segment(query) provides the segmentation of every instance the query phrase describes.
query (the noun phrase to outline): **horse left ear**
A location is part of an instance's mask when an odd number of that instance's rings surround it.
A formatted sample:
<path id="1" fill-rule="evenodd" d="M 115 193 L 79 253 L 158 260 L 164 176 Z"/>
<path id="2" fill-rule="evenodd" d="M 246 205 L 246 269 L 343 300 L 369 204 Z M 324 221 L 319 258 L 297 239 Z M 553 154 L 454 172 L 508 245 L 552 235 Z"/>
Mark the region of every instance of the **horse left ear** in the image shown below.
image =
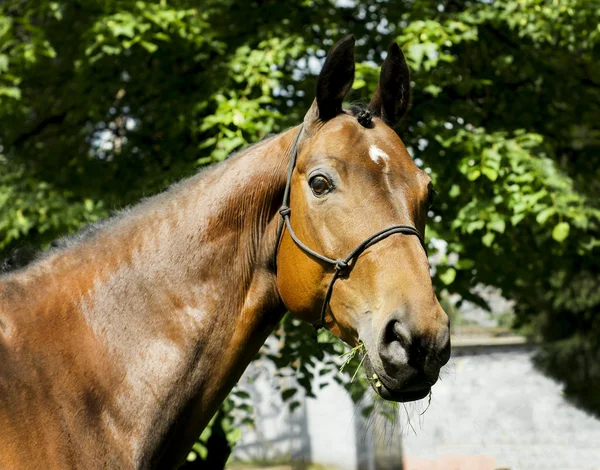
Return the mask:
<path id="1" fill-rule="evenodd" d="M 325 121 L 334 117 L 342 112 L 342 103 L 344 98 L 351 88 L 354 80 L 355 63 L 354 54 L 354 48 L 355 40 L 354 36 L 350 35 L 343 38 L 334 45 L 328 53 L 325 62 L 317 80 L 316 93 L 316 98 L 304 119 L 305 125 L 309 125 L 316 120 Z"/>
<path id="2" fill-rule="evenodd" d="M 379 83 L 375 92 L 369 105 L 369 110 L 374 114 L 381 117 L 392 126 L 396 124 L 405 113 L 408 107 L 410 99 L 410 81 L 409 70 L 402 52 L 396 43 L 392 43 L 389 48 L 387 56 L 382 66 Z"/>

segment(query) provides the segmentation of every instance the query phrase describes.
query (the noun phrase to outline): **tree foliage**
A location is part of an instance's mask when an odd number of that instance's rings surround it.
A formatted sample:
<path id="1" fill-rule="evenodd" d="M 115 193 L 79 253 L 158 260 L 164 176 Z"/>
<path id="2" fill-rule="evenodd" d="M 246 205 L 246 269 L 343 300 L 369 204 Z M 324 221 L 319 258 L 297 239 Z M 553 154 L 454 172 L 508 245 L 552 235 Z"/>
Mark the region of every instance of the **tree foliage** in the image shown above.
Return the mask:
<path id="1" fill-rule="evenodd" d="M 440 197 L 432 211 L 427 236 L 442 239 L 459 260 L 444 257 L 435 277 L 436 286 L 481 304 L 472 287 L 480 283 L 496 286 L 517 305 L 518 322 L 544 341 L 539 363 L 565 383 L 568 396 L 600 413 L 600 265 L 600 59 L 599 0 L 498 0 L 494 1 L 316 0 L 268 1 L 207 0 L 200 5 L 190 0 L 148 2 L 128 0 L 9 1 L 0 5 L 0 254 L 7 257 L 21 246 L 46 247 L 54 238 L 107 215 L 112 209 L 130 204 L 260 138 L 299 122 L 313 97 L 315 77 L 328 47 L 345 33 L 357 35 L 357 73 L 352 99 L 367 102 L 378 80 L 378 67 L 391 40 L 400 43 L 412 68 L 413 108 L 398 132 L 416 159 L 431 174 Z M 280 327 L 281 349 L 268 355 L 282 370 L 296 373 L 300 386 L 309 390 L 313 372 L 322 354 L 318 348 L 307 348 L 310 332 L 287 321 Z M 295 393 L 283 391 L 293 404 Z M 333 345 L 329 354 L 340 354 Z"/>

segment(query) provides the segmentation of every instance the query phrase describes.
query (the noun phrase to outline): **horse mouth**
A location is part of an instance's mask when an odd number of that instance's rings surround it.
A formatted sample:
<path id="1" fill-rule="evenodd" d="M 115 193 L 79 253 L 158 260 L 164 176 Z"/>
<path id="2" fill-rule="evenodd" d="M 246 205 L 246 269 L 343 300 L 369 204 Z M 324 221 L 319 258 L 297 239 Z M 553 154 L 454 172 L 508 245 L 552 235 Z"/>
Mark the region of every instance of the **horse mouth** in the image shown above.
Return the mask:
<path id="1" fill-rule="evenodd" d="M 405 403 L 420 400 L 428 396 L 431 391 L 431 386 L 424 389 L 415 391 L 393 391 L 389 389 L 383 385 L 376 390 L 380 396 L 386 400 Z"/>
<path id="2" fill-rule="evenodd" d="M 419 400 L 428 396 L 431 391 L 431 386 L 426 386 L 416 389 L 412 387 L 406 390 L 397 389 L 387 386 L 380 376 L 376 372 L 367 354 L 364 360 L 364 366 L 372 388 L 380 397 L 386 400 L 405 403 Z"/>

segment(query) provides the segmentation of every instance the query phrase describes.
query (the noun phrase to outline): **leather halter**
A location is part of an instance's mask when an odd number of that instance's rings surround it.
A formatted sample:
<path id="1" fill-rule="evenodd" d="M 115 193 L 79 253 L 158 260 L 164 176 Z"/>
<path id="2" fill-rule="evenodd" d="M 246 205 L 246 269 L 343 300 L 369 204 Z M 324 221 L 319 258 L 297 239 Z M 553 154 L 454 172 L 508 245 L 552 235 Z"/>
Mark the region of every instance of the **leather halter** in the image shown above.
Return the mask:
<path id="1" fill-rule="evenodd" d="M 392 235 L 398 233 L 417 236 L 421 244 L 426 252 L 426 248 L 423 236 L 415 227 L 407 225 L 394 225 L 379 231 L 366 239 L 361 243 L 344 258 L 332 259 L 312 249 L 302 242 L 296 235 L 291 225 L 290 217 L 291 211 L 289 206 L 291 182 L 292 176 L 296 163 L 298 152 L 298 144 L 304 125 L 302 125 L 299 130 L 293 143 L 282 205 L 279 210 L 282 219 L 280 222 L 278 232 L 278 245 L 275 255 L 275 262 L 277 256 L 279 245 L 283 231 L 284 224 L 295 244 L 308 255 L 330 265 L 334 268 L 333 276 L 329 284 L 321 310 L 320 320 L 312 325 L 318 330 L 325 327 L 325 314 L 333 291 L 333 287 L 337 279 L 344 274 L 349 273 L 351 263 L 357 259 L 366 249 Z"/>

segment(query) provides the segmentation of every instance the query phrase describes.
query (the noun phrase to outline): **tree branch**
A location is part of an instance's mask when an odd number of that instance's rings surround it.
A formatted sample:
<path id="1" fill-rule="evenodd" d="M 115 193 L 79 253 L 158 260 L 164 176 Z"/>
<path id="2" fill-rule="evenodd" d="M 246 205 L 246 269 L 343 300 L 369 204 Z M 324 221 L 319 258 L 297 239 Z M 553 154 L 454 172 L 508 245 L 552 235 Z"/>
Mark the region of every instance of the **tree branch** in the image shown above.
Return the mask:
<path id="1" fill-rule="evenodd" d="M 32 129 L 22 134 L 13 140 L 12 145 L 19 145 L 28 139 L 32 137 L 41 133 L 44 129 L 50 125 L 55 124 L 61 124 L 65 119 L 67 115 L 67 112 L 57 115 L 50 116 L 45 119 L 41 121 Z"/>

